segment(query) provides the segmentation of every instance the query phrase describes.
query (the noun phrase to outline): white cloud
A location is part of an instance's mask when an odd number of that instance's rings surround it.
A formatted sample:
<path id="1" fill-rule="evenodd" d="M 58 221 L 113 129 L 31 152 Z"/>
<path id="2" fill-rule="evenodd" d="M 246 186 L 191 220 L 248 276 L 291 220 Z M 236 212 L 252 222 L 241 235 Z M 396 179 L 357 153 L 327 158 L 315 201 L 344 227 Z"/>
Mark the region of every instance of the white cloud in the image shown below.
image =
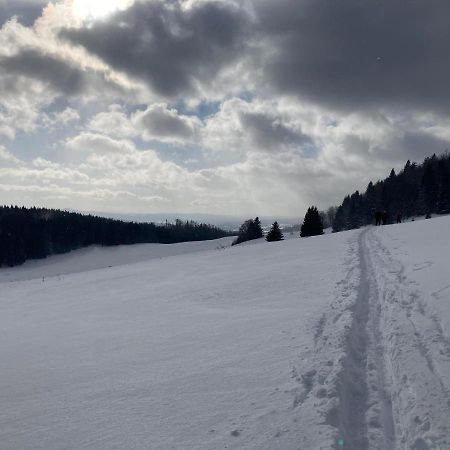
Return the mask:
<path id="1" fill-rule="evenodd" d="M 54 120 L 56 124 L 60 124 L 67 125 L 74 122 L 78 122 L 80 120 L 80 116 L 78 112 L 74 109 L 70 107 L 68 107 L 62 111 L 55 114 L 54 119 Z"/>
<path id="2" fill-rule="evenodd" d="M 134 144 L 129 140 L 117 140 L 105 135 L 88 132 L 84 132 L 76 136 L 68 139 L 65 141 L 65 147 L 71 151 L 82 152 L 90 152 L 98 154 L 101 153 L 116 153 L 123 154 L 132 152 L 134 149 Z"/>
<path id="3" fill-rule="evenodd" d="M 106 134 L 113 137 L 124 138 L 136 137 L 138 133 L 128 117 L 120 105 L 114 104 L 109 106 L 108 111 L 97 113 L 90 121 L 87 128 L 95 132 Z"/>
<path id="4" fill-rule="evenodd" d="M 7 163 L 18 164 L 20 163 L 20 160 L 17 158 L 4 147 L 0 145 L 0 160 L 3 164 Z"/>

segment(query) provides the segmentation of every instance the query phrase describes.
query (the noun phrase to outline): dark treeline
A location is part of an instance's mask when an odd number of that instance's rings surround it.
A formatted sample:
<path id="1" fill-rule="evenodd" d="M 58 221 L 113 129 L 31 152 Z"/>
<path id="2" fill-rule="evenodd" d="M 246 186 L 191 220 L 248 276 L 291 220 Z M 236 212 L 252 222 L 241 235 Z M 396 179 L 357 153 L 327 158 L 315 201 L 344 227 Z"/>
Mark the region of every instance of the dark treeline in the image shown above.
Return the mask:
<path id="1" fill-rule="evenodd" d="M 387 213 L 387 222 L 392 223 L 399 217 L 406 218 L 420 215 L 441 214 L 450 213 L 450 155 L 447 153 L 439 157 L 435 155 L 425 159 L 422 164 L 411 163 L 409 159 L 403 170 L 396 174 L 394 168 L 386 179 L 375 183 L 370 182 L 364 193 L 356 192 L 345 197 L 342 203 L 336 210 L 332 221 L 333 231 L 338 231 L 357 228 L 361 226 L 373 223 L 375 214 L 378 211 Z"/>
<path id="2" fill-rule="evenodd" d="M 28 259 L 43 258 L 52 254 L 64 253 L 72 250 L 91 245 L 109 246 L 123 244 L 150 243 L 172 243 L 188 241 L 210 240 L 230 235 L 230 233 L 214 226 L 188 221 L 184 222 L 180 220 L 163 225 L 157 225 L 153 223 L 146 223 L 126 222 L 118 220 L 83 214 L 49 209 L 0 206 L 0 266 L 12 266 L 21 264 Z"/>

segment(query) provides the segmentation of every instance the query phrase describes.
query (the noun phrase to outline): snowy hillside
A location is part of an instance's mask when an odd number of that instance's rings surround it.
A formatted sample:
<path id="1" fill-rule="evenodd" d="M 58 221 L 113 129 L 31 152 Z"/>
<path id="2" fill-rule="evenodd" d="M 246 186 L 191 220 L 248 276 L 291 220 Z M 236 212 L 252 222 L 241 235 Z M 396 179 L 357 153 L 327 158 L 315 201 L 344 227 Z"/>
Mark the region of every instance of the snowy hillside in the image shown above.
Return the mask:
<path id="1" fill-rule="evenodd" d="M 235 237 L 227 237 L 219 239 L 168 244 L 144 244 L 109 246 L 92 246 L 75 250 L 71 252 L 53 256 L 42 259 L 26 261 L 23 265 L 9 269 L 0 269 L 0 281 L 15 281 L 46 277 L 94 270 L 140 262 L 177 255 L 227 247 L 231 245 Z"/>
<path id="2" fill-rule="evenodd" d="M 217 243 L 194 252 L 150 259 L 145 249 L 118 249 L 97 259 L 94 251 L 0 271 L 0 358 L 0 449 L 267 449 L 426 450 L 450 448 L 450 238 L 450 216 L 432 220 L 357 230 L 317 237 L 221 248 Z"/>

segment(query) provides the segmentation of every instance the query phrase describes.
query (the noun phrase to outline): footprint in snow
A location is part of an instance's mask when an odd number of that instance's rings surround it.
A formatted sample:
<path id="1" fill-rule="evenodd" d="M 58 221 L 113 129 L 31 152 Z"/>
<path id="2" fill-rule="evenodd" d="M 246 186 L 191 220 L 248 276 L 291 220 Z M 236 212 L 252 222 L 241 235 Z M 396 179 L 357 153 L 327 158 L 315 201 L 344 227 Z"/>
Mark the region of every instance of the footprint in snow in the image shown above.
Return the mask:
<path id="1" fill-rule="evenodd" d="M 417 271 L 425 269 L 431 267 L 434 263 L 431 261 L 426 261 L 424 262 L 419 264 L 415 264 L 413 268 L 413 271 Z"/>

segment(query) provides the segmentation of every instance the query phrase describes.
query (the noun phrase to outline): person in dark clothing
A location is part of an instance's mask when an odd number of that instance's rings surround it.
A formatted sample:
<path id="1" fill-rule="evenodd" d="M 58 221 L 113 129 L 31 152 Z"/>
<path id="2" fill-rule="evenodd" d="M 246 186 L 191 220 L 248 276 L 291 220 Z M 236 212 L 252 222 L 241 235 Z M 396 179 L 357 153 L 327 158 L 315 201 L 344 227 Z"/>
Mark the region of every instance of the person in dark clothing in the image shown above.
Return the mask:
<path id="1" fill-rule="evenodd" d="M 377 211 L 375 212 L 375 216 L 376 226 L 382 225 L 381 224 L 382 219 L 382 215 L 381 211 Z"/>
<path id="2" fill-rule="evenodd" d="M 383 211 L 382 216 L 382 224 L 385 225 L 387 224 L 388 220 L 388 215 L 386 211 Z"/>
<path id="3" fill-rule="evenodd" d="M 399 212 L 399 214 L 397 214 L 397 224 L 402 222 L 402 216 Z"/>

